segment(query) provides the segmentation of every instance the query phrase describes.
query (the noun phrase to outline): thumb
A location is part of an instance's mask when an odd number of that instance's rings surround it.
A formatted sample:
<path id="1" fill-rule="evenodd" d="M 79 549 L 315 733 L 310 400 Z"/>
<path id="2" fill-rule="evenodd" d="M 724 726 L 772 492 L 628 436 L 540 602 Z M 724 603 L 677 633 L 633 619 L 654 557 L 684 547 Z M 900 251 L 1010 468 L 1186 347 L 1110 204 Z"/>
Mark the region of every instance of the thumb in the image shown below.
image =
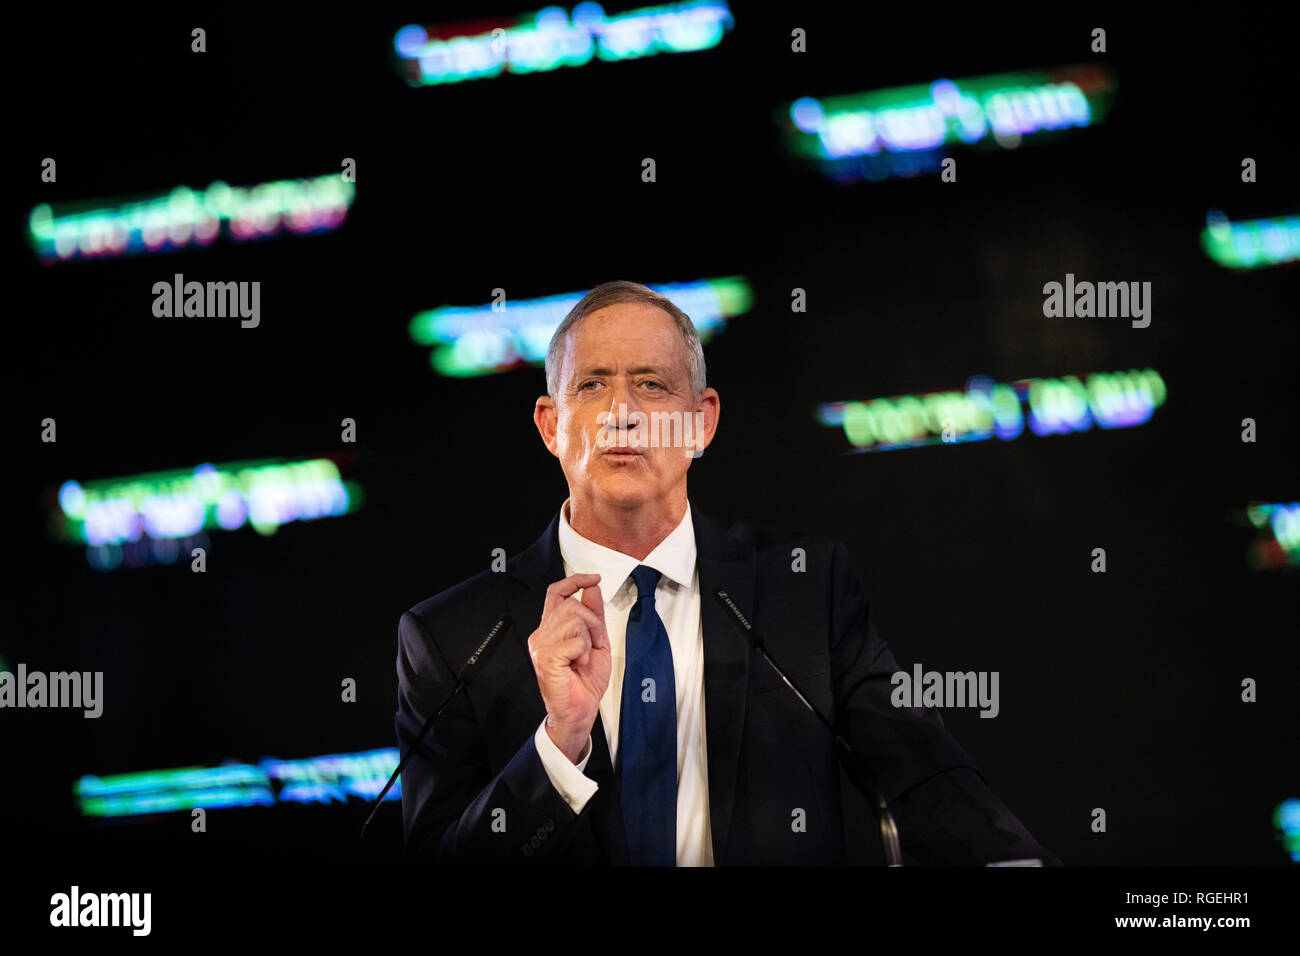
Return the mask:
<path id="1" fill-rule="evenodd" d="M 595 586 L 583 589 L 581 599 L 582 603 L 600 618 L 600 628 L 591 634 L 593 648 L 604 648 L 610 646 L 605 625 L 603 597 L 599 587 Z"/>

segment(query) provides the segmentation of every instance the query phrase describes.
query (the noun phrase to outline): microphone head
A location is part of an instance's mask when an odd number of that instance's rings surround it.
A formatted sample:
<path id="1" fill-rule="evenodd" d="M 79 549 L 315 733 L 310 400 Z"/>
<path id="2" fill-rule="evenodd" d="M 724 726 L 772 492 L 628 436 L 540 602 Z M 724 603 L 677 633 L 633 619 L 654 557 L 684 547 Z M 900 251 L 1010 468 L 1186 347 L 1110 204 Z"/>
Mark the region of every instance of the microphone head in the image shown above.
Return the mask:
<path id="1" fill-rule="evenodd" d="M 755 649 L 761 648 L 763 643 L 761 638 L 748 619 L 723 588 L 715 588 L 714 593 L 715 598 L 736 626 L 738 631 L 751 647 Z"/>
<path id="2" fill-rule="evenodd" d="M 496 646 L 499 635 L 508 627 L 510 621 L 508 613 L 502 615 L 496 622 L 466 662 L 458 675 L 458 679 L 469 685 L 475 678 Z"/>

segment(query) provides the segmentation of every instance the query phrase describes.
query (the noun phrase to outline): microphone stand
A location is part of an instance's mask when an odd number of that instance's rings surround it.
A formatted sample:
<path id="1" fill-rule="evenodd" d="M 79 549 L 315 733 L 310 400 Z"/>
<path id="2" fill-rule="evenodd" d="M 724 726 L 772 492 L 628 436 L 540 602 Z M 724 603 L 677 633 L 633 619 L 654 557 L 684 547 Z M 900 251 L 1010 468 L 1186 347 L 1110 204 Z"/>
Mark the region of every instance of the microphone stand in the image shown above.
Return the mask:
<path id="1" fill-rule="evenodd" d="M 883 849 L 888 867 L 903 867 L 898 828 L 887 803 L 873 783 L 874 775 L 864 759 L 859 756 L 849 743 L 835 728 L 831 721 L 806 698 L 769 654 L 762 638 L 741 612 L 724 589 L 719 588 L 713 593 L 748 644 L 760 655 L 806 708 L 823 724 L 832 737 L 848 769 L 854 772 L 848 774 L 857 787 L 875 804 L 879 817 Z"/>
<path id="2" fill-rule="evenodd" d="M 360 829 L 353 850 L 354 859 L 364 841 L 367 830 L 382 804 L 385 797 L 396 782 L 419 744 L 462 690 L 475 678 L 495 646 L 496 639 L 510 622 L 509 614 L 502 614 L 459 672 L 456 685 L 435 712 L 429 717 L 373 803 L 372 809 Z"/>

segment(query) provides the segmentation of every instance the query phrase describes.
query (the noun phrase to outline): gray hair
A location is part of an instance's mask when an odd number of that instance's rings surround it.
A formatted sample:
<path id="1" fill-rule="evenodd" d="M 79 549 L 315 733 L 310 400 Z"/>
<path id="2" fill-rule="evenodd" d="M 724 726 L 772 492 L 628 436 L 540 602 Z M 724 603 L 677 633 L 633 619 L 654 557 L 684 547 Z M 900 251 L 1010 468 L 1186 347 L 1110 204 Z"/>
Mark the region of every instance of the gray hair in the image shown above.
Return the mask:
<path id="1" fill-rule="evenodd" d="M 693 399 L 698 400 L 706 386 L 706 366 L 700 337 L 691 319 L 668 298 L 639 283 L 618 280 L 603 283 L 589 291 L 569 312 L 557 328 L 549 343 L 545 363 L 545 373 L 548 393 L 553 399 L 559 390 L 559 379 L 564 343 L 571 328 L 586 315 L 611 305 L 634 302 L 655 306 L 672 317 L 680 333 L 686 350 L 688 371 Z"/>

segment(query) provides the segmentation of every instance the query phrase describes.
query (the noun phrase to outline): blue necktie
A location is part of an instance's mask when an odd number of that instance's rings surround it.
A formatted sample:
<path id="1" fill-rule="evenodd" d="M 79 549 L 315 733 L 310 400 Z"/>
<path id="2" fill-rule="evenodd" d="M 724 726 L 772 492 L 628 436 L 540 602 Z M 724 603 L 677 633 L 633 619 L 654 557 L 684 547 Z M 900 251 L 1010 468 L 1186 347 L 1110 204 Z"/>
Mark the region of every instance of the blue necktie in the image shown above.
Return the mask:
<path id="1" fill-rule="evenodd" d="M 672 653 L 667 631 L 655 608 L 655 589 L 661 572 L 646 566 L 639 566 L 631 573 L 639 597 L 629 613 L 626 635 L 626 667 L 623 682 L 619 733 L 620 797 L 632 866 L 675 866 L 676 859 L 677 766 L 676 700 Z"/>

